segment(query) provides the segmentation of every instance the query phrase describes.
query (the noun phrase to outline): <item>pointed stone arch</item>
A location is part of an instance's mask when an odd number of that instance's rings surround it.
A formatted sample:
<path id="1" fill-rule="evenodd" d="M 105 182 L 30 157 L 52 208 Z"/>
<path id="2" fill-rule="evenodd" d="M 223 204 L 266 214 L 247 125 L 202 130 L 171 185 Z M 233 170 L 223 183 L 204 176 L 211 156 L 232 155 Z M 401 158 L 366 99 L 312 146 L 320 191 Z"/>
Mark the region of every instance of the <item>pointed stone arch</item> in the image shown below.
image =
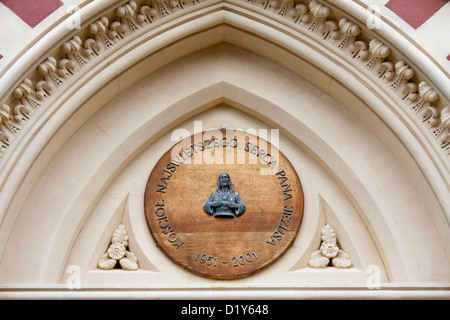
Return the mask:
<path id="1" fill-rule="evenodd" d="M 34 88 L 26 89 L 28 82 L 21 86 L 21 93 L 15 90 L 23 82 L 23 74 L 34 80 L 47 75 L 65 80 L 60 89 L 55 88 L 12 139 L 1 163 L 2 269 L 16 262 L 20 267 L 8 274 L 9 280 L 55 284 L 62 279 L 76 237 L 103 194 L 127 166 L 145 150 L 161 139 L 170 129 L 221 104 L 279 129 L 289 142 L 303 150 L 322 167 L 343 192 L 372 238 L 373 244 L 386 267 L 390 282 L 434 281 L 449 276 L 437 265 L 448 264 L 448 257 L 432 252 L 433 243 L 443 244 L 448 253 L 448 163 L 444 149 L 430 137 L 420 121 L 408 114 L 408 98 L 389 87 L 412 88 L 408 78 L 381 79 L 361 61 L 365 47 L 350 35 L 344 44 L 345 52 L 338 47 L 343 40 L 332 34 L 332 19 L 319 14 L 314 9 L 302 13 L 302 8 L 295 7 L 295 11 L 236 1 L 205 1 L 194 6 L 165 8 L 169 14 L 132 32 L 108 47 L 106 42 L 98 57 L 64 78 L 71 65 L 65 59 L 49 61 L 41 59 L 49 54 L 41 54 L 32 64 L 34 67 L 10 82 L 11 86 L 3 91 L 7 100 L 1 102 L 11 108 L 19 100 L 39 96 Z M 361 162 L 354 162 L 346 154 L 345 137 L 331 127 L 338 125 L 330 118 L 355 127 L 346 126 L 347 139 L 352 133 L 361 134 L 361 150 L 384 150 L 388 162 L 381 155 L 366 158 L 376 174 L 369 175 Z M 112 21 L 119 3 L 93 11 L 85 23 L 86 29 L 108 24 L 101 17 L 106 16 Z M 54 200 L 57 195 L 56 180 L 51 180 L 70 169 L 78 152 L 84 155 L 63 179 L 72 189 L 66 202 Z M 36 239 L 45 239 L 41 255 L 15 258 L 15 247 L 29 248 Z M 397 197 L 388 197 L 387 191 L 377 187 L 377 182 L 387 186 L 390 175 L 395 176 L 400 168 Z M 446 101 L 438 87 L 440 105 L 432 98 L 419 97 L 413 103 L 444 109 Z M 302 15 L 308 13 L 315 23 L 324 28 L 325 36 L 316 25 L 310 37 L 300 24 Z M 150 108 L 144 104 L 127 105 L 142 88 L 149 89 Z M 104 158 L 89 159 L 90 140 L 108 148 L 101 155 Z M 32 210 L 33 198 L 44 207 L 50 200 L 56 204 L 47 208 L 50 213 L 44 218 Z M 70 34 L 52 42 L 57 44 L 55 51 L 69 51 L 68 41 L 78 41 Z M 31 224 L 47 219 L 57 224 L 50 229 L 33 230 L 28 238 Z M 236 76 L 232 63 L 245 69 L 245 59 L 254 59 L 248 64 L 246 73 Z M 326 114 L 314 110 L 314 100 L 327 104 Z M 314 91 L 308 106 L 293 103 L 309 97 L 304 91 Z M 26 274 L 27 267 L 41 261 L 34 275 Z M 438 274 L 421 274 L 421 270 L 441 270 Z M 408 232 L 420 224 L 420 229 L 413 237 Z M 334 98 L 339 111 L 329 107 Z M 342 40 L 336 49 L 332 37 Z M 347 112 L 350 120 L 340 117 Z M 407 195 L 412 190 L 417 199 Z M 283 6 L 290 6 L 290 2 L 282 2 Z M 124 118 L 123 112 L 133 114 Z M 39 66 L 45 61 L 47 68 Z M 421 240 L 430 237 L 429 243 Z"/>

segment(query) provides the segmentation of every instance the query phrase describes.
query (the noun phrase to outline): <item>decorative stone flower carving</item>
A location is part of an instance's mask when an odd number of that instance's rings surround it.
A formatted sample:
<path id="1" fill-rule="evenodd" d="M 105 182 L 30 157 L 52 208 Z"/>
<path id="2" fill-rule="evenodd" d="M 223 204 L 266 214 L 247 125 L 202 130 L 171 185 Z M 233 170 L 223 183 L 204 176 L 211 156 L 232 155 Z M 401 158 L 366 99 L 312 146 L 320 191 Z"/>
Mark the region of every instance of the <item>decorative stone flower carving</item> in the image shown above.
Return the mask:
<path id="1" fill-rule="evenodd" d="M 120 243 L 116 242 L 111 244 L 108 250 L 108 254 L 110 258 L 117 260 L 118 260 L 122 259 L 125 255 L 125 246 Z"/>
<path id="2" fill-rule="evenodd" d="M 321 233 L 322 233 L 321 238 L 321 239 L 323 242 L 328 241 L 332 241 L 336 242 L 336 236 L 335 232 L 329 225 L 325 225 L 322 230 Z"/>
<path id="3" fill-rule="evenodd" d="M 313 268 L 323 268 L 327 267 L 330 263 L 330 258 L 333 266 L 337 268 L 348 268 L 352 266 L 351 261 L 349 255 L 339 248 L 337 244 L 337 240 L 335 232 L 329 225 L 325 225 L 322 231 L 321 239 L 322 241 L 321 245 L 318 251 L 314 252 L 311 256 L 309 263 L 309 266 Z"/>
<path id="4" fill-rule="evenodd" d="M 332 265 L 338 268 L 347 268 L 351 267 L 351 262 L 350 258 L 348 254 L 341 250 L 339 250 L 338 255 L 333 259 L 332 260 Z"/>
<path id="5" fill-rule="evenodd" d="M 101 258 L 98 263 L 98 267 L 101 269 L 106 270 L 110 270 L 114 268 L 117 262 L 115 259 L 111 259 L 108 257 L 108 253 L 105 253 Z"/>
<path id="6" fill-rule="evenodd" d="M 126 258 L 120 259 L 119 263 L 123 270 L 137 270 L 138 266 L 137 263 L 137 259 L 134 254 L 128 251 L 126 251 Z"/>
<path id="7" fill-rule="evenodd" d="M 138 268 L 137 259 L 134 254 L 127 250 L 128 242 L 129 237 L 128 236 L 124 225 L 120 224 L 115 231 L 112 237 L 110 246 L 105 254 L 101 258 L 98 263 L 98 268 L 105 270 L 109 270 L 113 269 L 116 265 L 118 260 L 121 268 L 125 270 L 137 270 Z"/>
<path id="8" fill-rule="evenodd" d="M 328 258 L 332 258 L 336 257 L 339 251 L 339 249 L 335 242 L 333 241 L 327 240 L 329 241 L 322 242 L 320 249 L 321 254 L 326 257 Z"/>
<path id="9" fill-rule="evenodd" d="M 125 226 L 121 224 L 118 227 L 114 233 L 112 238 L 112 242 L 115 243 L 119 243 L 126 247 L 128 246 L 128 240 L 129 238 L 125 229 Z"/>
<path id="10" fill-rule="evenodd" d="M 309 266 L 313 268 L 324 268 L 328 266 L 330 260 L 326 257 L 322 256 L 320 250 L 315 252 L 311 255 L 311 258 L 309 262 Z"/>

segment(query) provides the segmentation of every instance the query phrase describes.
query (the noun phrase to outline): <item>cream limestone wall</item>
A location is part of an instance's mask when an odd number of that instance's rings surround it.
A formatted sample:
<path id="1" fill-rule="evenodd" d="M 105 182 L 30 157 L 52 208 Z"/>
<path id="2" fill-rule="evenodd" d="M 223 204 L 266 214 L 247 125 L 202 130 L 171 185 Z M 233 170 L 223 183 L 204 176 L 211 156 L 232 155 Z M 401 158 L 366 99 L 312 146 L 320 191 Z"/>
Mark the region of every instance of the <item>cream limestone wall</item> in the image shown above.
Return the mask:
<path id="1" fill-rule="evenodd" d="M 77 28 L 77 22 L 82 20 L 80 9 L 90 6 L 105 6 L 108 1 L 100 0 L 101 1 L 83 0 L 62 0 L 63 5 L 53 12 L 45 19 L 33 28 L 10 10 L 2 3 L 0 3 L 0 18 L 3 23 L 3 27 L 0 31 L 0 38 L 3 44 L 0 54 L 3 56 L 0 60 L 0 77 L 19 60 L 19 64 L 23 64 L 23 61 L 34 47 L 38 47 L 41 45 L 40 40 L 45 37 L 55 29 L 59 25 L 65 27 L 66 31 Z"/>
<path id="2" fill-rule="evenodd" d="M 50 99 L 51 103 L 27 124 L 2 161 L 2 206 L 0 279 L 2 297 L 37 297 L 212 298 L 416 297 L 449 297 L 450 269 L 448 185 L 445 157 L 403 108 L 403 101 L 377 83 L 375 78 L 336 51 L 295 33 L 282 22 L 258 15 L 258 21 L 247 18 L 250 12 L 218 3 L 215 7 L 204 6 L 168 20 L 151 31 L 120 45 L 77 77 L 68 80 L 66 90 Z M 280 148 L 297 170 L 305 193 L 305 211 L 302 225 L 294 245 L 273 266 L 250 277 L 232 281 L 211 280 L 194 275 L 175 265 L 160 252 L 147 229 L 143 208 L 143 195 L 148 176 L 160 156 L 176 143 L 171 137 L 173 130 L 182 127 L 194 133 L 194 121 L 202 121 L 203 130 L 225 127 L 231 129 L 276 129 L 280 131 Z M 138 259 L 139 271 L 97 270 L 96 263 L 107 248 L 113 232 L 122 222 L 130 235 L 130 248 Z M 308 267 L 309 257 L 320 246 L 320 231 L 325 224 L 332 226 L 344 251 L 350 255 L 353 265 L 351 269 L 313 269 Z M 71 290 L 75 274 L 77 288 Z"/>

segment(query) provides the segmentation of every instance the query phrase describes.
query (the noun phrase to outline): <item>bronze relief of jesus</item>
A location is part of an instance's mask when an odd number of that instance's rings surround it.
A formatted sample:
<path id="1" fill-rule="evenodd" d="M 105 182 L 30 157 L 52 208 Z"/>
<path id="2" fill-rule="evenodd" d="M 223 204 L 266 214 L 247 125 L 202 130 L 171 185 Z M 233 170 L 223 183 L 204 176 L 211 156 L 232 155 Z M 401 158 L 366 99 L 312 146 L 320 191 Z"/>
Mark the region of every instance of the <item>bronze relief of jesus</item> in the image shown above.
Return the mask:
<path id="1" fill-rule="evenodd" d="M 245 212 L 246 208 L 244 204 L 241 200 L 238 194 L 234 190 L 232 186 L 230 177 L 228 173 L 224 172 L 218 176 L 217 186 L 216 190 L 212 192 L 210 196 L 204 205 L 203 209 L 206 213 L 215 217 L 233 218 L 239 216 Z"/>

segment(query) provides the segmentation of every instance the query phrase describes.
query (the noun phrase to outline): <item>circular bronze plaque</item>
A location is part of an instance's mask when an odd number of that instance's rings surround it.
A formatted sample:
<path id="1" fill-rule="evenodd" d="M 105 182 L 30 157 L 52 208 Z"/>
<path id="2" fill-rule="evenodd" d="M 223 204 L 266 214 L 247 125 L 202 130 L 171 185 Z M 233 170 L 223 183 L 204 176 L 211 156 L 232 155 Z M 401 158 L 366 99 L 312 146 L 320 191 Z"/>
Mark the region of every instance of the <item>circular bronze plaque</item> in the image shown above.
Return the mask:
<path id="1" fill-rule="evenodd" d="M 278 149 L 262 138 L 240 131 L 216 130 L 196 134 L 181 141 L 165 154 L 155 166 L 148 181 L 145 196 L 145 207 L 146 219 L 151 233 L 159 248 L 176 263 L 200 275 L 218 279 L 234 279 L 250 275 L 268 266 L 275 261 L 292 245 L 300 226 L 303 213 L 303 194 L 300 181 L 292 165 Z"/>

